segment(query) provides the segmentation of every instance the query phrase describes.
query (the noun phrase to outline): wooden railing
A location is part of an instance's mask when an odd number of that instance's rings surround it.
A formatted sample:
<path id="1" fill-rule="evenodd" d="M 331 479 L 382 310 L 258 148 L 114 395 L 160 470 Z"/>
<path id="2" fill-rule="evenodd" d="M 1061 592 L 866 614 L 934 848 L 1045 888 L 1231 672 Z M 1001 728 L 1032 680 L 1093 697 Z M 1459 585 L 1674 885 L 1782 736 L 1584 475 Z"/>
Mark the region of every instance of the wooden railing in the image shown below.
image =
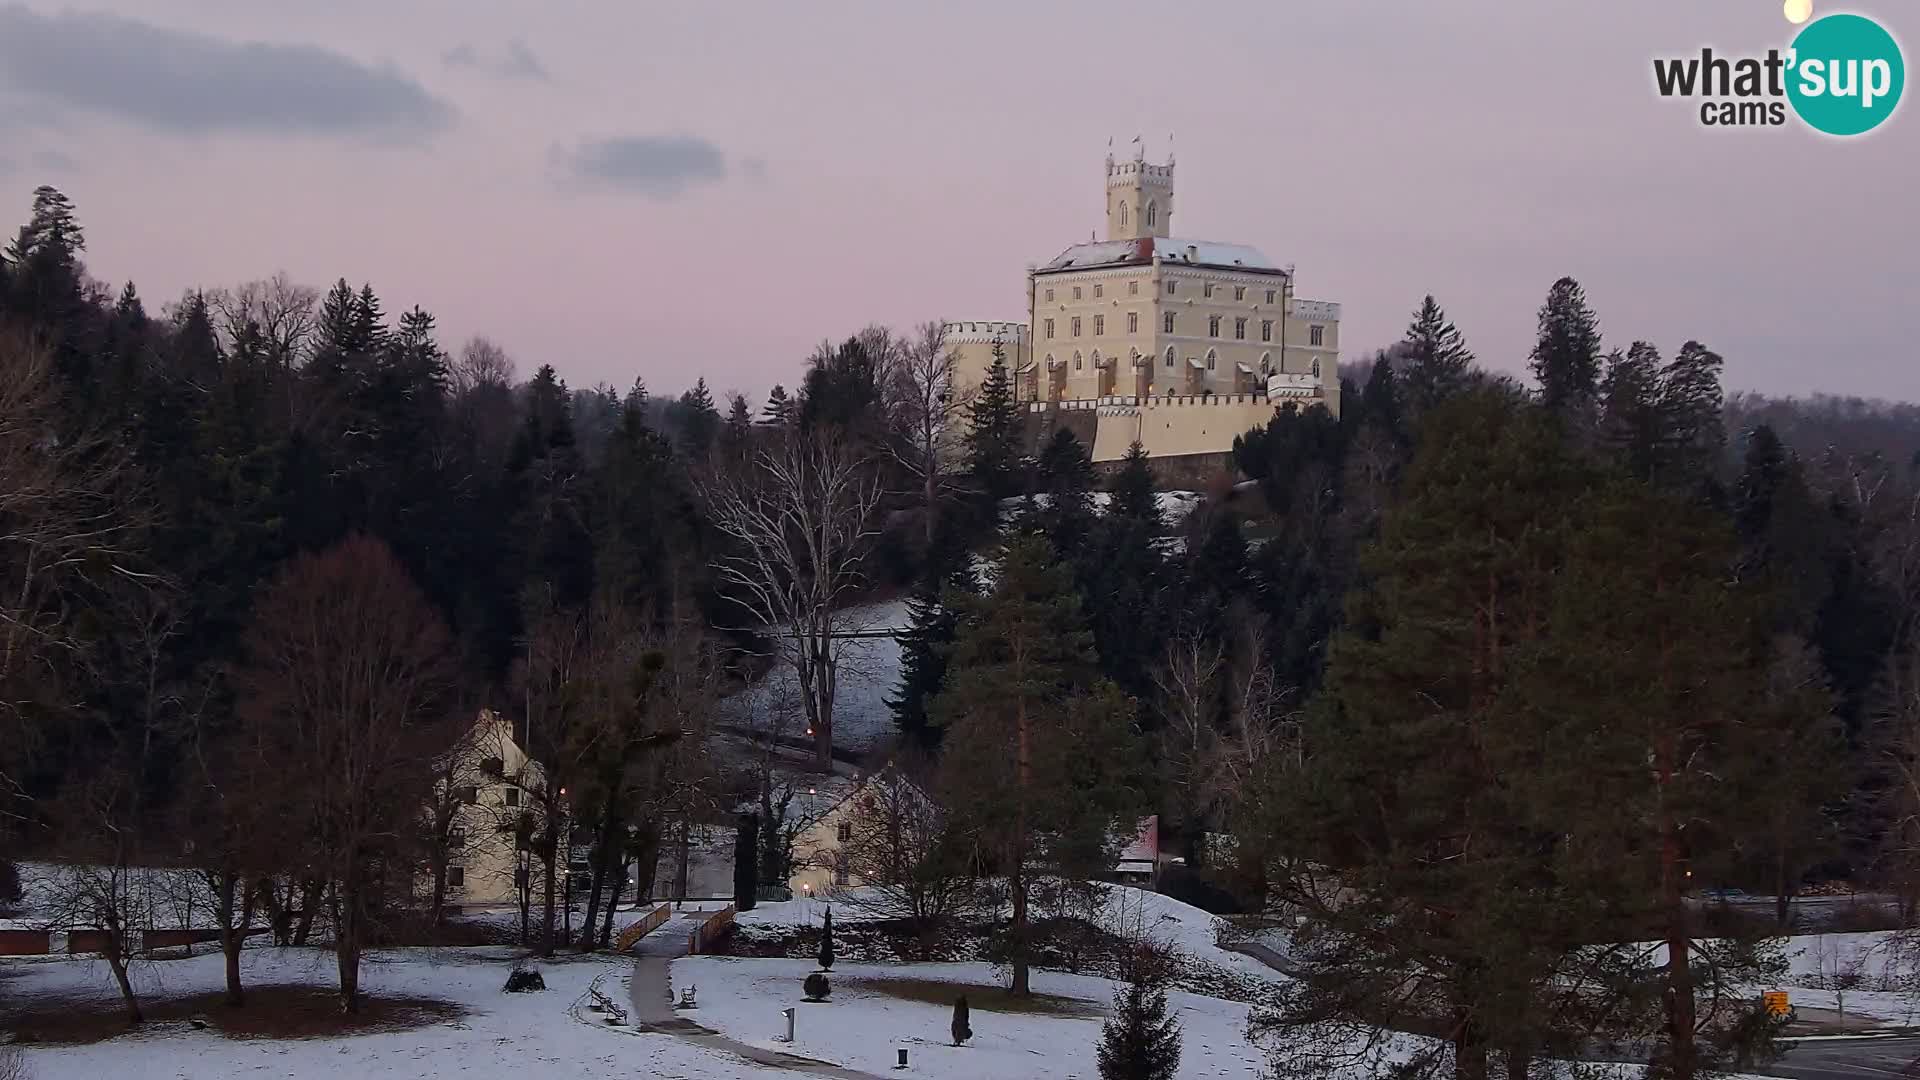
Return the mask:
<path id="1" fill-rule="evenodd" d="M 615 952 L 624 952 L 631 948 L 646 935 L 667 921 L 672 916 L 671 905 L 661 904 L 646 916 L 627 926 L 616 939 Z"/>
<path id="2" fill-rule="evenodd" d="M 711 946 L 732 930 L 736 914 L 736 907 L 731 904 L 706 920 L 694 931 L 689 935 L 688 955 L 698 955 L 708 952 Z"/>

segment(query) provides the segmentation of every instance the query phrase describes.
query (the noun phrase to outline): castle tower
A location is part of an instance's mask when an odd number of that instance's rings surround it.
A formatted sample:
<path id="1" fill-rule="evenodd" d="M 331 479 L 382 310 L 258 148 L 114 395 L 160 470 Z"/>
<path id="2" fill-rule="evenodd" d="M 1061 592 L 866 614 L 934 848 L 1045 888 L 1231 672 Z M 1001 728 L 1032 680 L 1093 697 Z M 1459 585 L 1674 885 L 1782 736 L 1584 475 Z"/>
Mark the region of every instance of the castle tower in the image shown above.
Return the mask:
<path id="1" fill-rule="evenodd" d="M 1132 161 L 1117 161 L 1110 153 L 1107 158 L 1107 240 L 1130 240 L 1142 237 L 1169 237 L 1173 204 L 1174 164 L 1171 153 L 1165 166 L 1145 162 L 1144 148 L 1137 145 Z"/>

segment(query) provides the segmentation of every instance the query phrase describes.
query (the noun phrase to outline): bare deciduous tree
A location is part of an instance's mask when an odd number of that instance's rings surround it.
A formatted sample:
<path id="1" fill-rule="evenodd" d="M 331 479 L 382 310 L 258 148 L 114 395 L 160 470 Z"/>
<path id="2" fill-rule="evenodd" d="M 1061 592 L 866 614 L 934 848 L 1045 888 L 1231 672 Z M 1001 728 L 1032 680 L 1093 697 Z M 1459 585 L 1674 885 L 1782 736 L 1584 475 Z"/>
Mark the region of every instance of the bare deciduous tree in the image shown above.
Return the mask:
<path id="1" fill-rule="evenodd" d="M 515 365 L 503 348 L 488 338 L 476 336 L 467 341 L 450 366 L 451 390 L 457 396 L 466 395 L 481 387 L 510 388 L 515 377 Z"/>
<path id="2" fill-rule="evenodd" d="M 267 344 L 270 358 L 284 370 L 291 370 L 303 359 L 317 326 L 318 291 L 311 287 L 294 283 L 283 270 L 266 279 L 250 281 L 231 288 L 211 291 L 206 294 L 207 303 L 219 317 L 220 329 L 228 345 L 238 340 L 250 324 Z"/>
<path id="3" fill-rule="evenodd" d="M 865 582 L 864 562 L 877 532 L 873 520 L 883 492 L 879 480 L 851 445 L 833 433 L 799 431 L 781 437 L 751 454 L 744 467 L 712 473 L 700 487 L 714 526 L 729 542 L 714 565 L 730 598 L 757 623 L 753 630 L 774 636 L 776 661 L 792 667 L 801 690 L 803 712 L 814 744 L 814 766 L 823 773 L 831 770 L 832 734 L 838 674 L 849 641 L 842 633 L 843 607 Z"/>
<path id="4" fill-rule="evenodd" d="M 922 504 L 924 543 L 933 544 L 938 499 L 948 479 L 950 465 L 956 461 L 954 446 L 959 434 L 958 422 L 965 404 L 956 385 L 957 355 L 948 344 L 944 325 L 936 320 L 922 324 L 901 344 L 890 384 L 890 396 L 897 400 L 893 410 L 906 438 L 895 450 L 895 456 L 919 485 Z"/>
<path id="5" fill-rule="evenodd" d="M 1167 643 L 1165 659 L 1153 676 L 1160 692 L 1162 718 L 1162 758 L 1168 773 L 1168 794 L 1178 802 L 1172 808 L 1190 865 L 1203 833 L 1211 797 L 1210 766 L 1216 755 L 1217 732 L 1214 719 L 1218 712 L 1226 663 L 1220 647 L 1201 633 L 1189 631 L 1177 635 Z"/>
<path id="6" fill-rule="evenodd" d="M 912 759 L 900 758 L 869 776 L 842 806 L 837 853 L 849 877 L 860 886 L 842 901 L 877 918 L 906 920 L 921 932 L 923 945 L 935 927 L 972 909 L 978 892 L 963 852 L 949 833 L 947 813 L 930 794 L 928 771 Z"/>
<path id="7" fill-rule="evenodd" d="M 359 960 L 383 890 L 411 890 L 420 808 L 430 803 L 435 764 L 455 737 L 452 685 L 456 671 L 449 637 L 430 605 L 383 543 L 356 535 L 323 554 L 300 556 L 262 593 L 246 641 L 247 662 L 236 675 L 243 718 L 262 729 L 266 754 L 286 800 L 312 827 L 314 874 L 327 883 L 343 1011 L 359 1010 Z"/>

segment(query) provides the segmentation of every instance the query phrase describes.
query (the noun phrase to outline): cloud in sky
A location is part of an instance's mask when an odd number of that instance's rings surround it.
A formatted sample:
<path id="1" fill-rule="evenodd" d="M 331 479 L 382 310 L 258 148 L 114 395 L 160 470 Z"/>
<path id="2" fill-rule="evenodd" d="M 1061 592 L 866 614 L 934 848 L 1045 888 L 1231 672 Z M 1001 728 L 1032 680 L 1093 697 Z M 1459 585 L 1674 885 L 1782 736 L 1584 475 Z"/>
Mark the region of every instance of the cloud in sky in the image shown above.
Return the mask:
<path id="1" fill-rule="evenodd" d="M 725 179 L 729 170 L 726 155 L 712 143 L 700 137 L 685 135 L 647 135 L 616 137 L 585 141 L 570 150 L 555 147 L 552 160 L 568 179 L 591 186 L 631 192 L 662 200 L 674 198 L 695 187 L 715 184 Z"/>
<path id="2" fill-rule="evenodd" d="M 546 83 L 552 81 L 550 73 L 538 56 L 522 40 L 515 38 L 508 42 L 503 53 L 497 55 L 485 54 L 469 43 L 463 43 L 442 54 L 442 61 L 449 67 L 472 70 L 501 79 L 511 81 L 522 80 Z"/>
<path id="3" fill-rule="evenodd" d="M 403 141 L 419 141 L 450 125 L 454 108 L 396 68 L 364 64 L 348 56 L 315 46 L 233 41 L 201 33 L 171 29 L 125 17 L 93 13 L 38 14 L 18 4 L 0 5 L 0 89 L 26 94 L 48 104 L 107 115 L 151 129 L 178 134 L 244 133 L 362 136 Z"/>

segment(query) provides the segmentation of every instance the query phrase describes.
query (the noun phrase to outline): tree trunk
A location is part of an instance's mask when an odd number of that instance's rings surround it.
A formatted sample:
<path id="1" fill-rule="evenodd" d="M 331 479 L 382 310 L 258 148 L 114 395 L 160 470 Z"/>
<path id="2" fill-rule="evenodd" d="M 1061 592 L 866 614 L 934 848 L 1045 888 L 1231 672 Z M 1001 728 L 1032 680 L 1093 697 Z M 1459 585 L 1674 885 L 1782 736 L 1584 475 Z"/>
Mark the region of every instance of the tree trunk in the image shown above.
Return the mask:
<path id="1" fill-rule="evenodd" d="M 255 891 L 266 910 L 275 946 L 291 945 L 293 915 L 289 906 L 281 902 L 276 883 L 271 877 L 259 879 L 255 886 Z"/>
<path id="2" fill-rule="evenodd" d="M 310 878 L 302 884 L 300 896 L 300 910 L 292 941 L 293 946 L 303 946 L 307 944 L 314 919 L 322 894 L 322 882 Z"/>
<path id="3" fill-rule="evenodd" d="M 614 944 L 613 927 L 615 914 L 625 880 L 624 866 L 616 860 L 615 872 L 611 885 L 611 891 L 602 916 L 603 921 L 600 932 L 600 940 L 603 946 L 610 947 Z"/>
<path id="4" fill-rule="evenodd" d="M 1509 1050 L 1506 1056 L 1507 1080 L 1528 1080 L 1530 1072 L 1531 1054 L 1521 1050 Z"/>
<path id="5" fill-rule="evenodd" d="M 555 946 L 556 908 L 556 865 L 558 853 L 558 843 L 550 833 L 541 855 L 543 874 L 543 924 L 540 949 L 541 957 L 553 957 Z"/>
<path id="6" fill-rule="evenodd" d="M 1488 1073 L 1488 1056 L 1487 1049 L 1477 1027 L 1469 1017 L 1458 1017 L 1453 1043 L 1454 1053 L 1454 1080 L 1486 1080 Z"/>
<path id="7" fill-rule="evenodd" d="M 1672 1080 L 1694 1080 L 1697 1066 L 1694 1038 L 1696 1010 L 1690 965 L 1690 936 L 1685 899 L 1685 871 L 1681 841 L 1666 790 L 1672 781 L 1675 752 L 1670 738 L 1659 742 L 1657 768 L 1662 787 L 1660 794 L 1660 818 L 1662 874 L 1662 902 L 1668 953 L 1666 972 L 1665 1008 Z"/>
<path id="8" fill-rule="evenodd" d="M 117 924 L 117 920 L 109 919 L 105 935 L 106 940 L 103 952 L 113 974 L 126 1009 L 129 1026 L 137 1026 L 143 1023 L 144 1016 L 128 976 L 127 958 L 123 950 L 122 927 Z"/>
<path id="9" fill-rule="evenodd" d="M 437 931 L 444 926 L 445 916 L 445 904 L 448 886 L 448 865 L 450 860 L 446 851 L 444 840 L 434 843 L 431 857 L 433 880 L 429 925 Z"/>
<path id="10" fill-rule="evenodd" d="M 359 971 L 361 920 L 357 909 L 360 901 L 357 886 L 349 885 L 343 888 L 336 887 L 336 900 L 333 906 L 335 917 L 335 943 L 341 1011 L 347 1014 L 357 1014 L 360 1009 L 358 978 Z"/>
<path id="11" fill-rule="evenodd" d="M 216 900 L 220 932 L 220 941 L 225 963 L 226 994 L 225 1003 L 233 1007 L 244 1006 L 244 992 L 242 984 L 240 959 L 251 917 L 257 889 L 244 884 L 239 873 L 222 874 Z M 245 892 L 236 914 L 235 892 Z"/>
<path id="12" fill-rule="evenodd" d="M 1775 862 L 1775 901 L 1777 926 L 1784 932 L 1788 930 L 1791 914 L 1791 896 L 1788 884 L 1787 854 L 1783 850 L 1777 854 Z"/>
<path id="13" fill-rule="evenodd" d="M 1017 997 L 1030 996 L 1030 969 L 1028 953 L 1028 897 L 1022 857 L 1016 859 L 1010 869 L 1009 881 L 1012 903 L 1011 929 L 1012 933 L 1011 948 L 1012 983 L 1011 994 Z"/>

